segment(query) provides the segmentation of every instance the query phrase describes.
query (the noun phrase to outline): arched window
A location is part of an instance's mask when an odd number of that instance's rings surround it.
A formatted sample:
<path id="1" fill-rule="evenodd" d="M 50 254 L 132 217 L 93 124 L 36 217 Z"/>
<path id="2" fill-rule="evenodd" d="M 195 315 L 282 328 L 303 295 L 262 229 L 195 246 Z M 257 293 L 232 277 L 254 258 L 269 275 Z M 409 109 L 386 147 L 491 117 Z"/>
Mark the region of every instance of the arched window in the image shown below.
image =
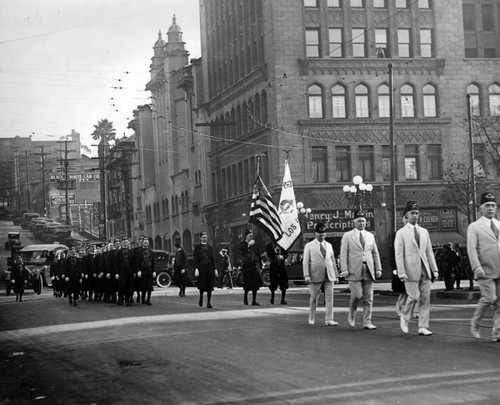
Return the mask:
<path id="1" fill-rule="evenodd" d="M 332 100 L 333 118 L 346 118 L 346 101 L 345 88 L 340 85 L 335 85 L 332 89 Z"/>
<path id="2" fill-rule="evenodd" d="M 309 87 L 307 95 L 308 96 L 309 114 L 309 118 L 323 118 L 322 97 L 322 88 L 317 85 L 313 85 Z"/>
<path id="3" fill-rule="evenodd" d="M 224 138 L 225 142 L 228 142 L 231 138 L 230 131 L 231 133 L 231 127 L 228 125 L 226 125 L 222 128 L 224 128 Z M 228 112 L 226 112 L 224 123 L 227 124 L 229 121 L 230 123 L 230 113 Z"/>
<path id="4" fill-rule="evenodd" d="M 242 135 L 246 135 L 248 132 L 248 113 L 247 106 L 246 102 L 244 102 L 242 108 Z"/>
<path id="5" fill-rule="evenodd" d="M 480 114 L 480 91 L 478 86 L 474 84 L 470 84 L 467 88 L 466 93 L 471 96 L 470 97 L 470 101 L 471 115 L 475 116 L 479 116 Z"/>
<path id="6" fill-rule="evenodd" d="M 264 125 L 267 124 L 268 119 L 267 110 L 267 94 L 265 90 L 263 90 L 261 96 L 261 121 Z"/>
<path id="7" fill-rule="evenodd" d="M 236 126 L 234 125 L 232 125 L 228 128 L 230 128 L 230 139 L 235 139 L 236 137 Z M 236 122 L 236 120 L 235 111 L 233 107 L 231 110 L 231 121 L 232 123 Z"/>
<path id="8" fill-rule="evenodd" d="M 261 108 L 261 104 L 260 95 L 258 92 L 254 97 L 254 117 L 256 121 L 257 121 L 256 126 L 257 127 L 261 126 L 262 119 Z"/>
<path id="9" fill-rule="evenodd" d="M 248 118 L 248 128 L 249 132 L 253 131 L 253 130 L 255 127 L 255 107 L 254 100 L 252 97 L 249 99 L 248 106 L 248 113 L 249 111 Z"/>
<path id="10" fill-rule="evenodd" d="M 423 97 L 424 117 L 437 117 L 437 110 L 436 93 L 436 89 L 432 84 L 428 84 L 423 87 Z"/>
<path id="11" fill-rule="evenodd" d="M 241 108 L 238 104 L 236 111 L 236 120 L 237 124 L 236 125 L 236 137 L 240 137 L 242 134 L 242 119 Z"/>
<path id="12" fill-rule="evenodd" d="M 384 84 L 383 84 L 379 86 L 377 90 L 378 94 L 378 107 L 379 117 L 390 117 L 390 90 L 388 85 Z"/>
<path id="13" fill-rule="evenodd" d="M 491 84 L 488 89 L 489 97 L 489 101 L 490 115 L 493 116 L 500 116 L 500 86 L 497 84 Z"/>
<path id="14" fill-rule="evenodd" d="M 355 87 L 355 94 L 356 116 L 358 118 L 362 118 L 369 117 L 369 108 L 368 87 L 361 84 Z"/>
<path id="15" fill-rule="evenodd" d="M 406 84 L 401 87 L 401 117 L 415 117 L 414 102 L 413 89 L 410 85 Z"/>

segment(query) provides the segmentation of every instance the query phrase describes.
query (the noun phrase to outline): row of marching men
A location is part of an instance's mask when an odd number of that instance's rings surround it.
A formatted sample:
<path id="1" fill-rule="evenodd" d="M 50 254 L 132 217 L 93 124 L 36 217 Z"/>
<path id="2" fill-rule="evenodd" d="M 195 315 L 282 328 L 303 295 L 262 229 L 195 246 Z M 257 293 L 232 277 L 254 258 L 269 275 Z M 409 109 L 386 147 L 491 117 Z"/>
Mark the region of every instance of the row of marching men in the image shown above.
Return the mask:
<path id="1" fill-rule="evenodd" d="M 149 246 L 149 240 L 143 236 L 140 236 L 137 247 L 131 249 L 129 240 L 125 237 L 117 239 L 101 248 L 92 247 L 88 252 L 78 251 L 73 247 L 67 254 L 55 259 L 50 269 L 54 295 L 58 297 L 68 297 L 70 305 L 77 306 L 78 298 L 92 302 L 102 302 L 130 306 L 134 301 L 134 293 L 136 293 L 136 302 L 151 306 L 151 295 L 155 275 L 155 263 L 153 253 Z"/>

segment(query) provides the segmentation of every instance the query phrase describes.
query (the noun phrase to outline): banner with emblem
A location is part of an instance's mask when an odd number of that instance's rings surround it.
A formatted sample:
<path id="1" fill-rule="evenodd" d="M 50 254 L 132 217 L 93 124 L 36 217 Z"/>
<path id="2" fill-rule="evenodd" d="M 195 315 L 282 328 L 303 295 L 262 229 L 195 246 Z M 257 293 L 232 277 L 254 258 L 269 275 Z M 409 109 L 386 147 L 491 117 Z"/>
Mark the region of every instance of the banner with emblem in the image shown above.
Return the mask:
<path id="1" fill-rule="evenodd" d="M 301 227 L 299 221 L 292 179 L 287 159 L 285 161 L 285 168 L 279 205 L 278 208 L 278 213 L 281 221 L 282 237 L 276 242 L 284 251 L 289 249 L 300 235 L 301 233 Z"/>

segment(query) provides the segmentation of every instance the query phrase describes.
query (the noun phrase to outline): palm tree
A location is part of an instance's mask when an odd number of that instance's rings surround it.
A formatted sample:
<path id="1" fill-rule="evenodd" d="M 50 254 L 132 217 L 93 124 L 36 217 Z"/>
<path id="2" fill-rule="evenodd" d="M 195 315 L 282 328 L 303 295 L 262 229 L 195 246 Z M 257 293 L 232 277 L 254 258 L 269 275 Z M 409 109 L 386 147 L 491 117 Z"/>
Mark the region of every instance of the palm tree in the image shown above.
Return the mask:
<path id="1" fill-rule="evenodd" d="M 100 175 L 100 192 L 101 196 L 100 215 L 100 223 L 102 226 L 102 232 L 100 235 L 101 239 L 106 240 L 107 238 L 107 217 L 105 177 L 106 160 L 106 149 L 109 149 L 109 143 L 111 140 L 115 140 L 116 133 L 112 123 L 105 119 L 101 119 L 96 126 L 94 125 L 95 129 L 92 135 L 93 139 L 99 141 L 99 146 L 98 150 Z"/>
<path id="2" fill-rule="evenodd" d="M 108 119 L 103 119 L 98 121 L 98 125 L 94 125 L 95 131 L 91 134 L 94 140 L 98 140 L 108 146 L 111 140 L 115 140 L 116 133 L 114 128 L 112 122 L 108 121 Z"/>

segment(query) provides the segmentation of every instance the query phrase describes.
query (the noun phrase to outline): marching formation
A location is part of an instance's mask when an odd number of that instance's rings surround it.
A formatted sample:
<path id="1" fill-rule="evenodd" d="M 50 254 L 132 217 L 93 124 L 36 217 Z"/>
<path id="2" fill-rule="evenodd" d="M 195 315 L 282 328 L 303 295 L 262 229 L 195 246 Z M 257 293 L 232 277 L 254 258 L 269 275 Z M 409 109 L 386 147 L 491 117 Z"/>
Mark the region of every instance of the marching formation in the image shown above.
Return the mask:
<path id="1" fill-rule="evenodd" d="M 131 250 L 128 238 L 117 239 L 100 249 L 92 245 L 89 253 L 73 248 L 68 252 L 67 258 L 63 252 L 60 257 L 55 257 L 50 269 L 54 296 L 68 298 L 70 305 L 77 306 L 78 298 L 92 302 L 115 303 L 119 305 L 131 306 L 134 301 L 134 292 L 136 296 L 136 303 L 151 305 L 151 295 L 155 273 L 155 260 L 147 239 L 141 236 L 137 247 Z"/>

